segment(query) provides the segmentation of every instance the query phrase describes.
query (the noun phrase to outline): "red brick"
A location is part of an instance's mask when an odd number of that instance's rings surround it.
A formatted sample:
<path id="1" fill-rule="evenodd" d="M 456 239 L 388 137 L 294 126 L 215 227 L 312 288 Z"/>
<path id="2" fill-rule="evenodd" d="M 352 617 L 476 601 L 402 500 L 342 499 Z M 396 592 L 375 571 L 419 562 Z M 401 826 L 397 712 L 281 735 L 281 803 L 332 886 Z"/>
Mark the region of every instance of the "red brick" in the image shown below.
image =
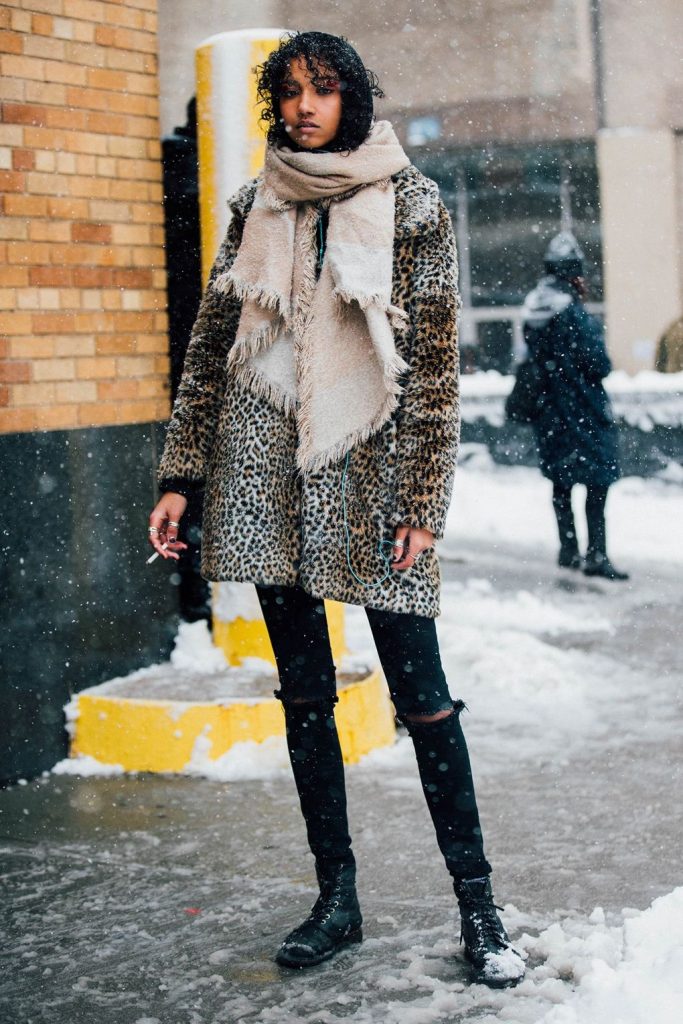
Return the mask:
<path id="1" fill-rule="evenodd" d="M 118 287 L 129 288 L 150 288 L 153 286 L 152 281 L 152 271 L 141 269 L 121 269 L 113 271 L 113 284 Z"/>
<path id="2" fill-rule="evenodd" d="M 84 199 L 53 197 L 48 197 L 47 201 L 48 205 L 48 212 L 50 216 L 62 219 L 85 219 L 88 215 L 88 201 Z"/>
<path id="3" fill-rule="evenodd" d="M 74 333 L 74 313 L 54 313 L 32 313 L 32 319 L 33 329 L 36 334 L 49 334 Z"/>
<path id="4" fill-rule="evenodd" d="M 12 153 L 12 166 L 15 171 L 33 170 L 35 166 L 35 153 L 33 150 L 20 148 L 21 149 L 14 149 Z"/>
<path id="5" fill-rule="evenodd" d="M 36 410 L 11 408 L 0 410 L 0 432 L 5 433 L 31 431 L 35 429 L 36 423 Z M 8 404 L 9 389 L 5 388 L 0 388 L 0 406 Z"/>
<path id="6" fill-rule="evenodd" d="M 76 131 L 82 131 L 87 130 L 88 116 L 87 112 L 76 109 L 57 107 L 47 107 L 45 124 L 52 128 L 59 128 Z"/>
<path id="7" fill-rule="evenodd" d="M 33 104 L 27 104 L 11 103 L 5 102 L 2 107 L 3 121 L 10 123 L 43 126 L 47 125 L 46 116 L 46 108 Z"/>
<path id="8" fill-rule="evenodd" d="M 13 192 L 24 192 L 25 188 L 25 175 L 16 171 L 8 171 L 0 170 L 0 191 Z"/>
<path id="9" fill-rule="evenodd" d="M 71 237 L 74 242 L 84 242 L 106 244 L 111 243 L 112 229 L 111 224 L 100 224 L 91 222 L 72 223 L 71 230 Z"/>
<path id="10" fill-rule="evenodd" d="M 0 53 L 22 54 L 23 50 L 23 36 L 18 32 L 0 31 Z"/>
<path id="11" fill-rule="evenodd" d="M 53 18 L 51 16 L 43 14 L 34 14 L 32 17 L 32 32 L 41 35 L 51 36 L 53 32 L 54 26 Z"/>
<path id="12" fill-rule="evenodd" d="M 115 114 L 85 111 L 84 113 L 85 121 L 84 129 L 91 132 L 100 133 L 104 133 L 112 135 L 123 135 L 127 133 L 128 122 L 130 119 L 120 114 Z"/>
<path id="13" fill-rule="evenodd" d="M 24 288 L 29 286 L 29 271 L 27 267 L 15 266 L 6 266 L 0 267 L 0 280 L 4 287 L 15 287 Z"/>
<path id="14" fill-rule="evenodd" d="M 9 194 L 4 197 L 4 211 L 7 216 L 13 216 L 29 218 L 36 217 L 45 217 L 48 213 L 48 197 L 44 196 L 39 196 L 15 194 Z"/>
<path id="15" fill-rule="evenodd" d="M 137 397 L 139 393 L 140 380 L 122 379 L 121 380 L 103 381 L 98 382 L 98 399 L 106 401 L 129 399 Z"/>
<path id="16" fill-rule="evenodd" d="M 98 336 L 96 342 L 96 350 L 98 354 L 104 355 L 115 354 L 120 355 L 131 354 L 135 352 L 135 338 L 131 335 L 120 335 L 111 334 Z"/>
<path id="17" fill-rule="evenodd" d="M 93 288 L 106 287 L 111 285 L 113 281 L 113 273 L 112 269 L 107 267 L 74 267 L 72 271 L 73 285 L 77 287 L 86 288 Z"/>
<path id="18" fill-rule="evenodd" d="M 31 363 L 18 361 L 4 361 L 0 363 L 0 381 L 7 383 L 28 382 L 31 378 Z"/>
<path id="19" fill-rule="evenodd" d="M 40 267 L 34 267 L 29 269 L 29 278 L 31 286 L 36 287 L 66 287 L 72 285 L 72 271 L 69 267 L 55 266 L 42 266 Z"/>

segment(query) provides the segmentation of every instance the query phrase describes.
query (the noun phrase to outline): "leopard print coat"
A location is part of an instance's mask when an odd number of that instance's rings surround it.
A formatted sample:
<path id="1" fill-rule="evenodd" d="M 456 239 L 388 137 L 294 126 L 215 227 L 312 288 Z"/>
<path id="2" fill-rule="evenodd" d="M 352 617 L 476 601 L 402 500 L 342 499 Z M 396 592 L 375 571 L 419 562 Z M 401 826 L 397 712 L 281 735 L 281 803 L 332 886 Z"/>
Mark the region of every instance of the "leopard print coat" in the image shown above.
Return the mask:
<path id="1" fill-rule="evenodd" d="M 345 459 L 302 477 L 294 466 L 297 441 L 295 420 L 238 384 L 226 367 L 226 357 L 236 333 L 240 311 L 239 300 L 214 288 L 213 281 L 230 267 L 240 243 L 244 223 L 254 198 L 255 180 L 248 183 L 231 199 L 232 221 L 215 262 L 194 328 L 160 467 L 160 488 L 182 492 L 201 485 L 205 486 L 201 572 L 207 579 L 301 586 L 314 596 L 386 610 L 433 617 L 439 614 L 440 574 L 436 551 L 426 550 L 408 571 L 386 571 L 393 529 L 399 523 L 430 529 L 437 538 L 442 535 L 451 494 L 459 434 L 457 327 L 457 260 L 451 221 L 433 182 L 411 166 L 395 175 L 395 235 L 392 303 L 409 313 L 407 327 L 395 332 L 396 349 L 409 365 L 398 409 L 379 431 L 350 451 L 345 483 L 349 561 L 361 583 L 349 571 L 342 493 Z"/>

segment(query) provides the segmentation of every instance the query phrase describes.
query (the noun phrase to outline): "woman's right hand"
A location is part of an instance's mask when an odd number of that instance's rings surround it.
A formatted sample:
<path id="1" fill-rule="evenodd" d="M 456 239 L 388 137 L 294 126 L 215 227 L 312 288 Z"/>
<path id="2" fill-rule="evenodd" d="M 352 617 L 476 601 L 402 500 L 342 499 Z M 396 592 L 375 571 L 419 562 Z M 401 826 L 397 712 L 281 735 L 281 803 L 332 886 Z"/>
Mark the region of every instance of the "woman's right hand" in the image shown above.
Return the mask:
<path id="1" fill-rule="evenodd" d="M 149 542 L 163 558 L 170 558 L 178 560 L 180 556 L 179 552 L 187 548 L 187 544 L 177 539 L 182 516 L 187 508 L 188 501 L 183 495 L 173 492 L 166 492 L 161 498 L 150 515 L 148 537 Z"/>

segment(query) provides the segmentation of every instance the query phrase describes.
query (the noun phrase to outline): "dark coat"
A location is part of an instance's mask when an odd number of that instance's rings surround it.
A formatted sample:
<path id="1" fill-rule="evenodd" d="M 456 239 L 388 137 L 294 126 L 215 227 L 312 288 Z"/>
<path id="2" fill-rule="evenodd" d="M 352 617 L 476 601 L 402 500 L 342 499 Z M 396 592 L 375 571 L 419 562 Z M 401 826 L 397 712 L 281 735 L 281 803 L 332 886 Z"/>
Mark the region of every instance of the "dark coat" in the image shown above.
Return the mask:
<path id="1" fill-rule="evenodd" d="M 186 493 L 194 486 L 205 485 L 201 572 L 207 579 L 301 586 L 314 596 L 431 617 L 439 613 L 440 569 L 434 548 L 425 551 L 408 571 L 389 571 L 387 580 L 375 586 L 387 573 L 386 557 L 397 523 L 426 528 L 442 537 L 451 494 L 459 435 L 457 323 L 458 302 L 456 248 L 450 219 L 435 184 L 411 166 L 393 176 L 396 204 L 392 303 L 408 313 L 407 324 L 395 332 L 396 349 L 409 365 L 399 406 L 380 430 L 352 449 L 346 474 L 344 459 L 304 476 L 296 471 L 296 419 L 250 392 L 228 369 L 227 354 L 234 340 L 240 313 L 239 300 L 214 287 L 215 278 L 230 267 L 240 245 L 244 223 L 254 199 L 255 182 L 247 183 L 231 201 L 233 217 L 210 277 L 194 329 L 160 467 L 160 489 Z M 347 547 L 354 572 L 372 585 L 360 584 L 348 568 Z M 342 485 L 348 506 L 347 536 L 343 514 Z"/>
<path id="2" fill-rule="evenodd" d="M 526 308 L 525 336 L 530 356 L 539 368 L 541 391 L 538 415 L 533 424 L 541 469 L 544 475 L 560 485 L 569 486 L 577 483 L 607 486 L 619 478 L 617 433 L 608 396 L 601 382 L 612 369 L 605 347 L 602 326 L 587 311 L 570 284 L 555 278 L 546 278 L 527 299 Z M 544 304 L 538 303 L 534 313 L 532 296 L 540 294 L 552 300 Z"/>

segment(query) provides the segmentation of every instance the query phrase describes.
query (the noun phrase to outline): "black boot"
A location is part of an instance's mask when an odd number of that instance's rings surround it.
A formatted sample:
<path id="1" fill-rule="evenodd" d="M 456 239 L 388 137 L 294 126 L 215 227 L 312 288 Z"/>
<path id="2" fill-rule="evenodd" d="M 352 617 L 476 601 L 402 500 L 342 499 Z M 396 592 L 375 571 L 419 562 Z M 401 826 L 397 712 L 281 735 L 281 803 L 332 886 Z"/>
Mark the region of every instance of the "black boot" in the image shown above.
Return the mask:
<path id="1" fill-rule="evenodd" d="M 617 581 L 622 581 L 630 579 L 629 574 L 616 569 L 604 552 L 588 550 L 584 566 L 583 571 L 586 576 L 603 578 L 608 580 Z"/>
<path id="2" fill-rule="evenodd" d="M 328 959 L 344 946 L 362 942 L 362 918 L 355 886 L 355 865 L 316 866 L 320 895 L 306 920 L 286 937 L 275 959 L 281 966 L 300 969 L 316 965 Z"/>
<path id="3" fill-rule="evenodd" d="M 491 867 L 484 855 L 483 842 L 467 746 L 458 717 L 465 706 L 462 700 L 454 703 L 454 711 L 449 716 L 430 722 L 402 718 L 413 742 L 423 789 L 436 832 L 437 841 L 449 871 L 454 878 L 476 877 L 490 873 Z"/>
<path id="4" fill-rule="evenodd" d="M 458 900 L 461 919 L 461 940 L 465 946 L 465 956 L 473 966 L 474 972 L 473 980 L 495 988 L 512 987 L 524 978 L 525 968 L 523 960 L 510 944 L 508 936 L 498 914 L 493 899 L 490 881 L 487 877 L 454 882 L 454 890 Z"/>
<path id="5" fill-rule="evenodd" d="M 615 581 L 625 580 L 629 578 L 628 574 L 621 572 L 614 567 L 607 556 L 607 547 L 605 509 L 608 491 L 608 487 L 599 487 L 591 484 L 587 489 L 586 506 L 586 514 L 588 529 L 588 548 L 583 569 L 585 575 L 592 577 L 598 577 Z"/>
<path id="6" fill-rule="evenodd" d="M 286 966 L 301 968 L 319 963 L 333 955 L 336 950 L 351 942 L 360 942 L 362 920 L 355 889 L 355 861 L 352 851 L 347 819 L 344 767 L 334 716 L 336 698 L 314 702 L 283 702 L 288 748 L 310 848 L 316 860 L 316 871 L 320 888 L 320 896 L 306 921 L 286 938 L 277 955 L 277 962 Z"/>
<path id="7" fill-rule="evenodd" d="M 555 482 L 553 490 L 553 507 L 556 518 L 560 543 L 560 550 L 558 558 L 558 565 L 563 568 L 580 569 L 582 564 L 579 552 L 574 518 L 571 501 L 571 487 L 562 487 Z"/>

